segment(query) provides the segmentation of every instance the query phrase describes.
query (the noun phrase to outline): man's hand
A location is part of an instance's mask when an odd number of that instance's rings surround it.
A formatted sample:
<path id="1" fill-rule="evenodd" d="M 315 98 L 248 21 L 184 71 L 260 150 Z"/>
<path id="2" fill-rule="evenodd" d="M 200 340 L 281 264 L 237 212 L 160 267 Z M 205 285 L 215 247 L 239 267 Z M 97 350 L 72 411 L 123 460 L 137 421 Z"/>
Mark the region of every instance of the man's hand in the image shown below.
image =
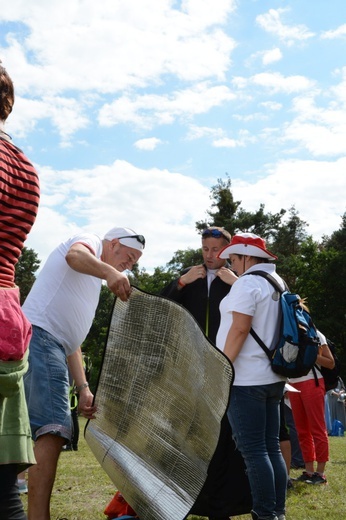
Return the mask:
<path id="1" fill-rule="evenodd" d="M 85 387 L 87 388 L 82 389 L 79 395 L 79 399 L 78 406 L 79 411 L 85 418 L 90 419 L 95 419 L 95 414 L 97 410 L 96 406 L 91 403 L 93 403 L 93 399 L 94 397 L 89 388 L 90 387 Z"/>
<path id="2" fill-rule="evenodd" d="M 131 292 L 131 288 L 130 283 L 128 277 L 124 274 L 120 272 L 113 269 L 107 276 L 106 280 L 108 288 L 117 296 L 123 301 L 127 301 L 130 296 Z"/>
<path id="3" fill-rule="evenodd" d="M 196 265 L 198 266 L 193 266 L 189 271 L 180 277 L 181 282 L 186 285 L 192 283 L 198 279 L 202 279 L 206 277 L 207 273 L 205 267 L 202 265 Z"/>

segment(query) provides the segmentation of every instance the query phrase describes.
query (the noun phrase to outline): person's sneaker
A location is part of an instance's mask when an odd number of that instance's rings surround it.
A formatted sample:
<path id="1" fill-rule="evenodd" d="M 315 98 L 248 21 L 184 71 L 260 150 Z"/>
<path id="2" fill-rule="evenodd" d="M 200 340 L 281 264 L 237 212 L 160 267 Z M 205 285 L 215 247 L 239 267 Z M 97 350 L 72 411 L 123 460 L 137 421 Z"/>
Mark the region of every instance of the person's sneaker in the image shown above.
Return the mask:
<path id="1" fill-rule="evenodd" d="M 322 484 L 327 484 L 327 480 L 325 476 L 315 472 L 312 476 L 311 479 L 308 480 L 307 483 L 315 485 Z"/>
<path id="2" fill-rule="evenodd" d="M 287 490 L 292 489 L 294 487 L 293 484 L 292 479 L 290 478 L 288 478 L 287 483 Z"/>
<path id="3" fill-rule="evenodd" d="M 281 514 L 278 516 L 278 520 L 286 520 L 286 518 L 285 514 Z"/>
<path id="4" fill-rule="evenodd" d="M 18 480 L 18 486 L 19 492 L 20 494 L 24 494 L 28 493 L 28 489 L 27 485 L 26 480 Z"/>
<path id="5" fill-rule="evenodd" d="M 307 482 L 311 483 L 311 482 L 313 475 L 314 474 L 310 474 L 305 471 L 300 475 L 300 476 L 294 479 L 292 477 L 292 480 L 299 482 Z"/>

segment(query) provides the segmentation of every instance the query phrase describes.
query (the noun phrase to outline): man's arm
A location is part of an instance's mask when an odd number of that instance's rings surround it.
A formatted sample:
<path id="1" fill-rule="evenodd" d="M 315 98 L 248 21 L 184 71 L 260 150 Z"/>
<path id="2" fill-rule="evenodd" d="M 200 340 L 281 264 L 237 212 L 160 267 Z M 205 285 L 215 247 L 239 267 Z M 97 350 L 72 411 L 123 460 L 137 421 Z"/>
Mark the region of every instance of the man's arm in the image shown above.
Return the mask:
<path id="1" fill-rule="evenodd" d="M 83 416 L 89 419 L 95 418 L 95 413 L 97 409 L 93 404 L 93 399 L 94 397 L 90 390 L 87 382 L 83 365 L 82 355 L 80 346 L 75 352 L 68 357 L 68 363 L 69 369 L 74 380 L 76 388 L 79 394 L 79 399 L 78 406 L 79 410 Z"/>
<path id="2" fill-rule="evenodd" d="M 76 243 L 71 246 L 65 257 L 69 266 L 72 269 L 80 273 L 90 275 L 105 280 L 110 290 L 123 301 L 127 300 L 131 291 L 130 283 L 126 275 L 115 269 L 115 268 L 99 259 L 84 245 L 80 243 Z"/>

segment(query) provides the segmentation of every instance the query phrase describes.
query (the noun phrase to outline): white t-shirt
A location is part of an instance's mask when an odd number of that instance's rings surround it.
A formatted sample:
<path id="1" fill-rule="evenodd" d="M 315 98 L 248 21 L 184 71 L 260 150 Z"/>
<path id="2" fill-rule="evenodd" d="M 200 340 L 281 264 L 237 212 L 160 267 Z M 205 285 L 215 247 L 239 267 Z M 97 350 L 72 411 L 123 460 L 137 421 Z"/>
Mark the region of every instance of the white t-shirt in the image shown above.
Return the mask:
<path id="1" fill-rule="evenodd" d="M 91 326 L 99 299 L 102 280 L 92 276 L 80 273 L 70 268 L 65 257 L 72 244 L 79 243 L 86 245 L 96 258 L 100 258 L 102 251 L 102 240 L 96 235 L 86 233 L 77 235 L 60 244 L 49 256 L 37 278 L 23 306 L 23 311 L 31 323 L 42 328 L 54 336 L 64 348 L 67 356 L 75 352 L 84 340 Z"/>
<path id="2" fill-rule="evenodd" d="M 279 309 L 278 293 L 266 279 L 260 276 L 251 276 L 245 275 L 238 278 L 228 295 L 220 303 L 221 320 L 215 343 L 219 349 L 223 351 L 228 333 L 233 321 L 232 315 L 233 311 L 252 316 L 252 327 L 257 334 L 269 349 L 274 348 L 278 338 L 279 330 L 278 323 Z M 285 378 L 273 372 L 268 357 L 253 337 L 249 334 L 246 339 L 241 350 L 233 364 L 235 372 L 234 384 L 238 386 L 260 385 L 273 383 L 284 380 Z M 258 270 L 267 272 L 277 279 L 284 290 L 283 280 L 277 275 L 274 264 L 261 263 L 249 268 L 246 273 Z"/>
<path id="3" fill-rule="evenodd" d="M 315 381 L 315 375 L 313 370 L 311 369 L 308 373 L 307 375 L 297 378 L 290 378 L 288 381 L 292 383 L 298 383 L 310 380 L 310 379 L 314 379 Z M 321 346 L 327 344 L 327 342 L 326 338 L 321 332 L 317 330 L 317 335 Z M 318 380 L 319 379 L 323 379 L 323 377 L 320 371 L 319 370 L 315 370 L 316 375 Z M 316 366 L 318 366 L 319 368 L 319 366 L 316 362 Z"/>

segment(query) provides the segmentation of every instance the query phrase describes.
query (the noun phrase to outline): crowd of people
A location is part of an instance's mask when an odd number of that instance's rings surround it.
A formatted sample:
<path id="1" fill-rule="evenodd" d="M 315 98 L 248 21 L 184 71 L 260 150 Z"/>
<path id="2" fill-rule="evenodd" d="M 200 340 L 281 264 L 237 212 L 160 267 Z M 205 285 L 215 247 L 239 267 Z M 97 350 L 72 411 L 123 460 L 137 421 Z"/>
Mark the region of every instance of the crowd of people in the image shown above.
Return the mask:
<path id="1" fill-rule="evenodd" d="M 2 225 L 0 232 L 0 376 L 0 519 L 25 520 L 26 516 L 19 494 L 17 476 L 28 470 L 28 520 L 49 520 L 51 498 L 60 454 L 64 446 L 77 446 L 70 414 L 77 411 L 77 402 L 71 407 L 70 385 L 73 379 L 73 395 L 78 394 L 78 413 L 91 420 L 97 412 L 86 376 L 81 347 L 94 318 L 102 282 L 122 301 L 127 301 L 131 294 L 130 282 L 124 271 L 131 270 L 141 257 L 145 247 L 145 237 L 126 227 L 113 227 L 103 237 L 90 233 L 81 233 L 66 240 L 51 252 L 21 308 L 19 301 L 19 290 L 15 283 L 15 267 L 38 211 L 40 194 L 38 174 L 23 152 L 14 146 L 4 127 L 14 103 L 14 87 L 8 72 L 0 65 L 0 190 Z M 305 468 L 299 480 L 308 484 L 326 484 L 325 468 L 329 455 L 328 433 L 325 417 L 325 390 L 322 376 L 316 380 L 313 374 L 289 381 L 291 392 L 285 391 L 285 378 L 273 372 L 267 356 L 250 333 L 253 328 L 270 348 L 274 348 L 278 337 L 280 316 L 278 302 L 270 282 L 253 273 L 259 268 L 274 277 L 283 290 L 286 285 L 275 269 L 276 256 L 267 249 L 264 239 L 251 233 L 238 233 L 233 237 L 222 227 L 209 227 L 201 233 L 203 264 L 189 267 L 160 294 L 179 303 L 192 314 L 210 340 L 233 364 L 235 375 L 228 410 L 222 422 L 219 443 L 210 467 L 207 484 L 209 494 L 218 498 L 218 504 L 211 504 L 208 514 L 212 520 L 227 520 L 232 514 L 232 506 L 221 508 L 223 488 L 229 500 L 228 473 L 236 445 L 244 478 L 248 480 L 251 502 L 244 505 L 244 511 L 251 512 L 252 520 L 285 520 L 289 467 Z M 317 364 L 332 368 L 333 359 L 324 336 L 319 332 L 320 346 Z M 327 398 L 336 398 L 345 415 L 343 388 L 336 388 Z M 287 422 L 291 431 L 289 437 L 281 435 Z M 239 498 L 242 489 L 233 493 Z M 283 448 L 289 441 L 289 452 Z M 225 484 L 219 484 L 221 473 Z"/>

